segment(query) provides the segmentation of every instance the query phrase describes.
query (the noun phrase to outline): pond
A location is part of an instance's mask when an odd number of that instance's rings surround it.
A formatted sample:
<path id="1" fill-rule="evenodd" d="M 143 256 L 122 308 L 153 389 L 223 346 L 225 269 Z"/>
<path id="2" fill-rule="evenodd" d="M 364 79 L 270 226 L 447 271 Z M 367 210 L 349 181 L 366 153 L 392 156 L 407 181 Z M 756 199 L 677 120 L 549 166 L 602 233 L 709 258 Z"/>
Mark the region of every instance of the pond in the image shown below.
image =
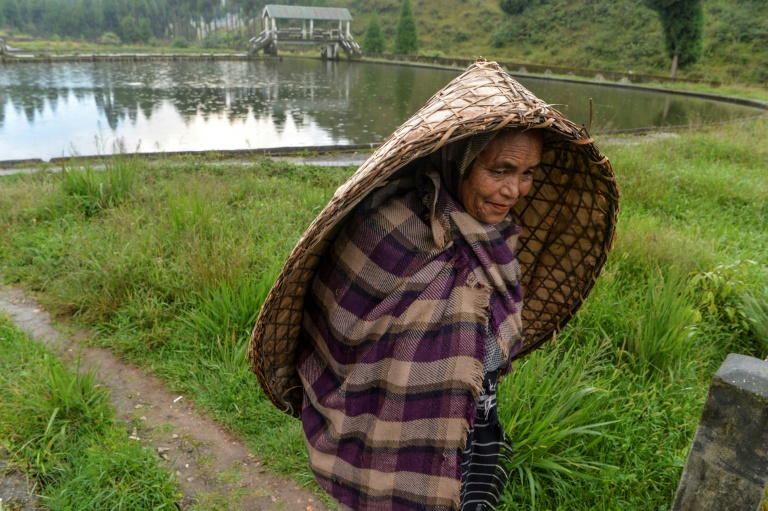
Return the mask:
<path id="1" fill-rule="evenodd" d="M 288 58 L 281 60 L 54 63 L 21 64 L 0 66 L 0 160 L 107 154 L 120 150 L 131 152 L 160 152 L 222 150 L 379 143 L 435 93 L 462 71 L 370 63 Z M 589 124 L 589 100 L 593 98 L 593 132 L 719 121 L 756 114 L 753 108 L 659 92 L 523 77 L 519 81 L 542 99 L 558 106 L 573 122 Z"/>

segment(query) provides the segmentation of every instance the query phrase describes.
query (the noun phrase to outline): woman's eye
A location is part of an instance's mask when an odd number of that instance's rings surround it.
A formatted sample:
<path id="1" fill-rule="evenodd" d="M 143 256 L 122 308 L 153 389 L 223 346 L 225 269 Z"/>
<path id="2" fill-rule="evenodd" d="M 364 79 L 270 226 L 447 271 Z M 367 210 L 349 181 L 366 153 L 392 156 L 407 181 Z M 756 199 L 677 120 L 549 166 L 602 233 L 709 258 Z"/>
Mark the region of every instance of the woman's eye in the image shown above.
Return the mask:
<path id="1" fill-rule="evenodd" d="M 506 173 L 502 170 L 493 169 L 491 172 L 492 175 L 498 177 L 502 176 Z"/>

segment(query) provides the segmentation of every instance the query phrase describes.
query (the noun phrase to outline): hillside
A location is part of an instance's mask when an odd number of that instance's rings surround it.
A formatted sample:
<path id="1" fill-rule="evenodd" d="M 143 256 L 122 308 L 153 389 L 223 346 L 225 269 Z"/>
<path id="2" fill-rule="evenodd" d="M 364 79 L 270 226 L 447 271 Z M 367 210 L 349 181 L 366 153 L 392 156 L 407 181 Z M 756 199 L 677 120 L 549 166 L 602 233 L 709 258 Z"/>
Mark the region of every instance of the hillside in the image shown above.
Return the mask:
<path id="1" fill-rule="evenodd" d="M 655 13 L 634 0 L 533 0 L 521 16 L 513 18 L 504 14 L 495 0 L 411 0 L 419 31 L 420 53 L 441 56 L 482 56 L 499 60 L 611 70 L 668 74 L 669 62 L 664 52 L 661 25 Z M 681 72 L 679 76 L 731 82 L 768 84 L 768 2 L 761 0 L 704 0 L 706 28 L 703 58 L 699 63 Z M 391 48 L 401 0 L 327 0 L 328 5 L 349 8 L 354 17 L 353 34 L 362 39 L 371 12 L 378 11 L 384 32 Z"/>
<path id="2" fill-rule="evenodd" d="M 419 32 L 420 55 L 471 58 L 477 56 L 512 62 L 667 75 L 671 64 L 665 53 L 660 20 L 641 0 L 515 0 L 527 4 L 521 14 L 514 17 L 502 13 L 497 0 L 411 0 Z M 130 46 L 187 48 L 191 51 L 218 49 L 245 50 L 249 36 L 256 34 L 259 15 L 264 4 L 323 5 L 349 8 L 353 15 L 352 32 L 361 42 L 372 12 L 378 12 L 390 53 L 393 46 L 401 0 L 226 0 L 220 1 L 172 0 L 0 0 L 0 37 L 6 37 L 11 45 L 33 51 L 41 50 L 70 51 L 73 44 L 124 48 Z M 765 86 L 768 81 L 768 0 L 702 0 L 705 12 L 704 56 L 700 62 L 680 72 L 680 76 L 722 82 Z M 247 24 L 237 23 L 244 18 L 250 19 Z M 30 40 L 44 41 L 36 46 Z"/>

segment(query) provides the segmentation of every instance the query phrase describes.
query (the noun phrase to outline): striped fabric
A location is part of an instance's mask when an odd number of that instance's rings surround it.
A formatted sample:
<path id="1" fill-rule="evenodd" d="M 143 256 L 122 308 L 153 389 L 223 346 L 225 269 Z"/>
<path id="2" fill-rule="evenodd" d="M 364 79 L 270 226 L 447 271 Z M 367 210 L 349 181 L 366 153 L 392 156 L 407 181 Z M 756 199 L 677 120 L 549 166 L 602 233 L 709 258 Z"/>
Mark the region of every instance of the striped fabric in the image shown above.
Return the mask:
<path id="1" fill-rule="evenodd" d="M 483 393 L 480 397 L 473 427 L 468 437 L 467 445 L 462 456 L 462 467 L 461 504 L 460 511 L 489 511 L 494 509 L 509 478 L 508 468 L 513 452 L 498 418 L 496 396 L 497 372 L 486 373 L 483 383 Z"/>
<path id="2" fill-rule="evenodd" d="M 320 265 L 305 302 L 299 372 L 304 388 L 302 419 L 312 469 L 320 485 L 339 502 L 355 510 L 454 510 L 459 508 L 463 453 L 482 389 L 486 331 L 491 330 L 506 361 L 522 346 L 520 310 L 522 299 L 515 249 L 519 228 L 510 217 L 493 227 L 475 221 L 445 190 L 437 170 L 419 171 L 385 185 L 370 195 L 357 207 Z"/>

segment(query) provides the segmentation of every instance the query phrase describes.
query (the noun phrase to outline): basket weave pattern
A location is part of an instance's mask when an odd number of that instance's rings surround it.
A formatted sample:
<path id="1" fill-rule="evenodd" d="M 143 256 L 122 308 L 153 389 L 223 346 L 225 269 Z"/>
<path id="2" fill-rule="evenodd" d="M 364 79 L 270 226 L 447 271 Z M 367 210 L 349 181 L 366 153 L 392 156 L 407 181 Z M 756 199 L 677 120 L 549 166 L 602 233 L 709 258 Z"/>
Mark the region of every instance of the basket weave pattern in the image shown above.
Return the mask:
<path id="1" fill-rule="evenodd" d="M 374 189 L 414 160 L 432 153 L 444 145 L 478 133 L 510 127 L 543 129 L 545 143 L 541 171 L 536 173 L 532 190 L 515 205 L 515 214 L 524 229 L 519 239 L 518 257 L 523 277 L 525 304 L 522 314 L 525 340 L 520 356 L 527 354 L 555 336 L 577 311 L 590 291 L 612 245 L 618 213 L 619 191 L 609 162 L 599 151 L 583 127 L 577 126 L 516 82 L 494 62 L 478 61 L 431 98 L 419 111 L 392 134 L 337 192 L 299 240 L 265 302 L 251 338 L 248 354 L 262 389 L 277 408 L 295 416 L 299 416 L 302 394 L 301 385 L 296 369 L 296 358 L 300 343 L 304 299 L 320 259 L 333 241 L 347 214 Z"/>

